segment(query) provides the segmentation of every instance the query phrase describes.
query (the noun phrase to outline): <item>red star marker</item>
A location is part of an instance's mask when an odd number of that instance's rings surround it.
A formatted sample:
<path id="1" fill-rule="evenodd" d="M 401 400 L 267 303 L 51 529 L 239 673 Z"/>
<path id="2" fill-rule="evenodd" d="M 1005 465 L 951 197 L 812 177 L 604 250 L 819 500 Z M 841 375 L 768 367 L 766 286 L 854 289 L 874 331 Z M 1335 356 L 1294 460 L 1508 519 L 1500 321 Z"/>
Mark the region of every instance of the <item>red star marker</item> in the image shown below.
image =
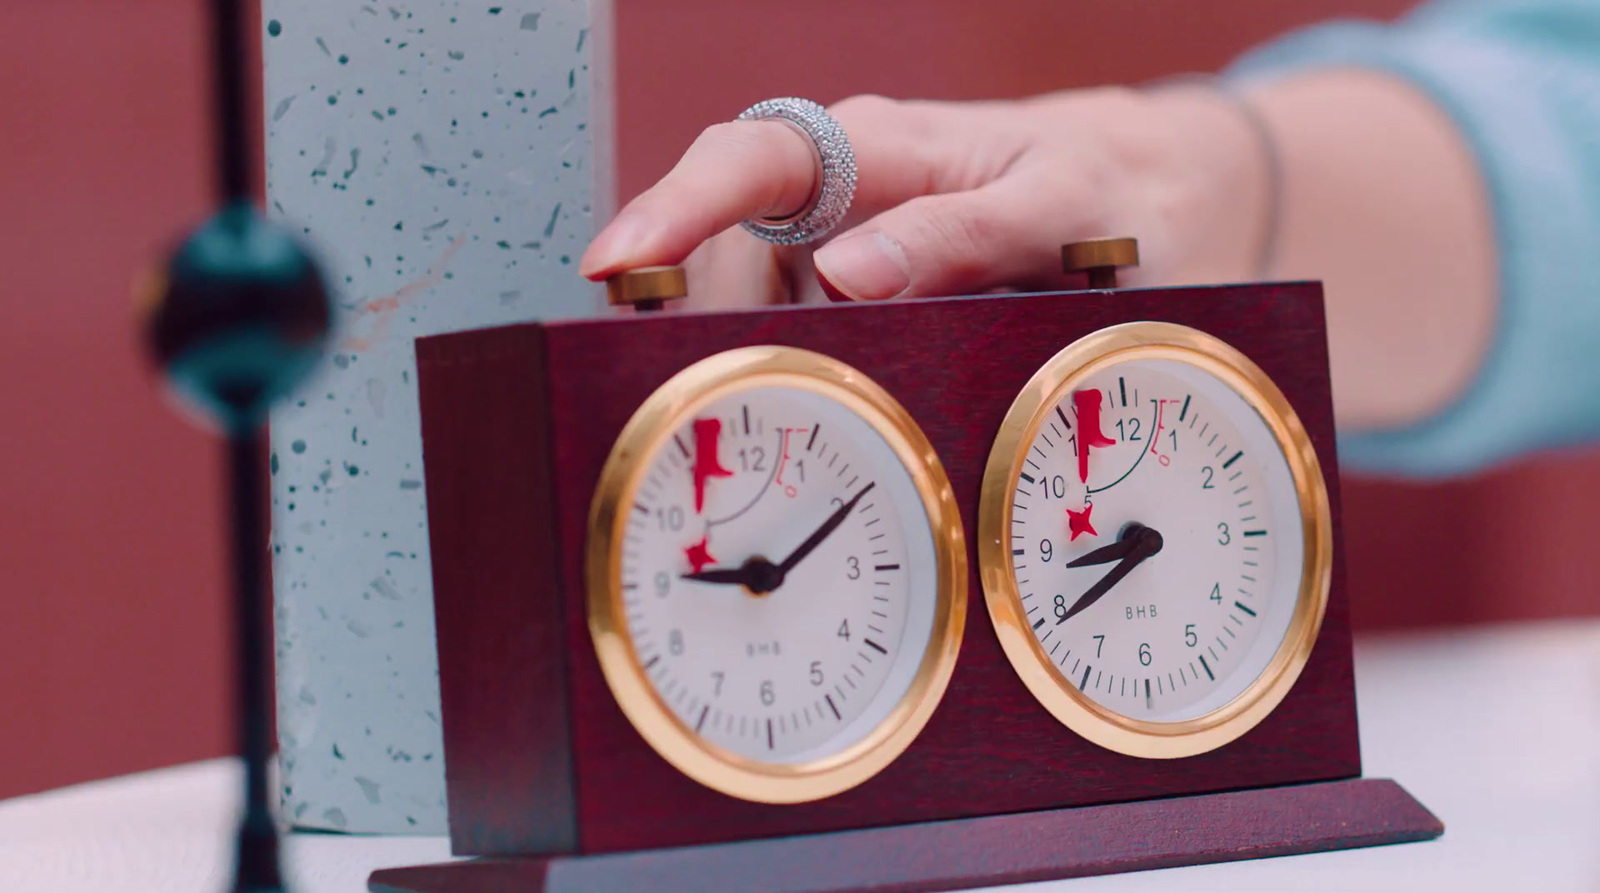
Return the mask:
<path id="1" fill-rule="evenodd" d="M 692 424 L 695 450 L 692 472 L 695 495 L 695 510 L 697 514 L 703 511 L 705 486 L 709 478 L 733 476 L 733 472 L 723 467 L 719 460 L 718 449 L 721 421 L 715 418 L 695 419 Z"/>
<path id="2" fill-rule="evenodd" d="M 708 565 L 716 564 L 717 560 L 709 553 L 708 542 L 708 533 L 702 540 L 686 548 L 686 557 L 692 568 L 692 573 L 700 573 Z"/>
<path id="3" fill-rule="evenodd" d="M 1068 520 L 1070 533 L 1070 541 L 1075 541 L 1081 533 L 1093 536 L 1098 535 L 1091 523 L 1090 517 L 1093 507 L 1093 503 L 1086 505 L 1082 513 L 1067 509 Z"/>
<path id="4" fill-rule="evenodd" d="M 1092 448 L 1113 446 L 1116 442 L 1103 434 L 1101 427 L 1101 407 L 1102 393 L 1097 390 L 1080 390 L 1074 392 L 1072 396 L 1075 413 L 1079 423 L 1078 450 L 1078 468 L 1081 482 L 1087 483 L 1089 453 Z"/>

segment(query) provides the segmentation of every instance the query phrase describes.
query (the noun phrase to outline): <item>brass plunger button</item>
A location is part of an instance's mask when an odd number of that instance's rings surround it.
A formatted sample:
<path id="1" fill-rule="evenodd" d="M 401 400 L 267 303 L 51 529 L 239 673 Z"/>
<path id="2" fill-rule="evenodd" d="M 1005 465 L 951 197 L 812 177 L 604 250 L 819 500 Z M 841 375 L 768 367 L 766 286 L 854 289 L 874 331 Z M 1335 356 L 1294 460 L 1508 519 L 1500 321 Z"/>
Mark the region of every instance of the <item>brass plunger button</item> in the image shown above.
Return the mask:
<path id="1" fill-rule="evenodd" d="M 1139 266 L 1137 239 L 1126 237 L 1114 237 L 1086 240 L 1062 245 L 1062 263 L 1064 272 L 1087 272 L 1091 289 L 1117 288 L 1116 271 L 1118 267 Z"/>
<path id="2" fill-rule="evenodd" d="M 609 303 L 614 306 L 632 306 L 639 311 L 654 311 L 662 309 L 665 301 L 684 297 L 688 293 L 684 269 L 680 266 L 653 266 L 624 271 L 612 276 L 606 281 Z"/>

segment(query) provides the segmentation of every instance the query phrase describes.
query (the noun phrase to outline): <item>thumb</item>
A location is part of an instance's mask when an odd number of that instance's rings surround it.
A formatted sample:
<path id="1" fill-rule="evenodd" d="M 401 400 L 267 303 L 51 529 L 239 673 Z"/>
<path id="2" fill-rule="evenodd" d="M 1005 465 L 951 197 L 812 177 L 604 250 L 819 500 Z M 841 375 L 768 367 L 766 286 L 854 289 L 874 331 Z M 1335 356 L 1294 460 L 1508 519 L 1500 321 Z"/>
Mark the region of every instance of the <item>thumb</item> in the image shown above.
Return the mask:
<path id="1" fill-rule="evenodd" d="M 974 190 L 915 198 L 877 216 L 832 240 L 814 254 L 813 261 L 823 284 L 856 300 L 971 294 L 999 287 L 1062 281 L 1060 245 L 1078 238 L 1089 228 L 1057 195 L 1048 195 L 1022 178 L 1003 178 Z"/>

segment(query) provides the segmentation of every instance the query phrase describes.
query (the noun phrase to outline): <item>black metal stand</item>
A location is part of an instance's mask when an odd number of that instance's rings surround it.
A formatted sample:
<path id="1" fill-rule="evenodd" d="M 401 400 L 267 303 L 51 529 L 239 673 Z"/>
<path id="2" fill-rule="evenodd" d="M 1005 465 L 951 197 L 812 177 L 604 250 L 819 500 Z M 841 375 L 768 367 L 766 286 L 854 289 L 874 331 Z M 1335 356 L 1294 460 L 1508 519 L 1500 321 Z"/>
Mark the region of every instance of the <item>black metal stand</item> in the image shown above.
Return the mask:
<path id="1" fill-rule="evenodd" d="M 261 441 L 257 428 L 231 433 L 227 443 L 230 485 L 228 491 L 232 514 L 233 626 L 237 749 L 245 764 L 244 808 L 237 838 L 237 864 L 232 893 L 282 893 L 286 890 L 280 874 L 278 834 L 269 803 L 269 762 L 272 756 L 271 723 L 272 700 L 269 693 L 267 669 L 271 666 L 266 650 L 269 603 L 266 593 L 264 555 L 268 544 L 263 522 Z"/>
<path id="2" fill-rule="evenodd" d="M 244 15 L 241 0 L 210 0 L 214 124 L 217 187 L 223 206 L 253 197 L 249 169 L 252 156 L 247 147 L 247 117 L 244 36 Z"/>
<path id="3" fill-rule="evenodd" d="M 291 392 L 325 351 L 331 318 L 325 280 L 315 259 L 285 226 L 268 221 L 254 208 L 247 95 L 244 0 L 207 0 L 211 30 L 216 189 L 222 208 L 212 219 L 189 234 L 167 259 L 145 325 L 152 358 L 177 393 L 221 424 L 227 435 L 228 497 L 231 520 L 231 643 L 233 648 L 236 749 L 244 764 L 243 812 L 238 830 L 232 893 L 288 893 L 280 869 L 278 833 L 272 808 L 269 770 L 274 751 L 269 641 L 270 609 L 265 558 L 269 546 L 263 490 L 266 480 L 261 432 L 270 402 Z"/>

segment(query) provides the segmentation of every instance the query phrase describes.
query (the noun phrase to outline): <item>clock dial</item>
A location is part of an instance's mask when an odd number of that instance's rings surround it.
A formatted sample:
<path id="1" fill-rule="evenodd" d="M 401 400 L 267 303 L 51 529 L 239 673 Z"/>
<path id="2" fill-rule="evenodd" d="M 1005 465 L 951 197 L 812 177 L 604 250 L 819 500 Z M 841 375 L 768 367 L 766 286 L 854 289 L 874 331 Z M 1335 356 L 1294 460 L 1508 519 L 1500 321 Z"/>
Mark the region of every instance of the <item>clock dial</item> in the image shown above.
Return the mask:
<path id="1" fill-rule="evenodd" d="M 731 393 L 686 419 L 653 462 L 626 529 L 622 576 L 629 635 L 656 692 L 681 721 L 718 746 L 755 759 L 798 763 L 832 753 L 877 725 L 907 687 L 929 638 L 937 589 L 933 537 L 911 479 L 886 443 L 861 418 L 819 395 L 776 386 Z"/>
<path id="2" fill-rule="evenodd" d="M 1054 406 L 1032 443 L 1016 488 L 1011 526 L 1012 564 L 1032 631 L 1063 677 L 1088 697 L 1124 716 L 1172 722 L 1201 716 L 1237 697 L 1266 668 L 1295 610 L 1303 551 L 1300 516 L 1289 466 L 1266 424 L 1240 397 L 1207 373 L 1176 361 L 1134 359 L 1090 375 Z"/>
<path id="3" fill-rule="evenodd" d="M 688 773 L 719 789 L 752 799 L 811 799 L 860 782 L 908 744 L 907 720 L 930 712 L 953 658 L 961 538 L 949 488 L 919 433 L 893 401 L 854 372 L 833 377 L 793 373 L 796 366 L 817 373 L 837 368 L 827 358 L 801 351 L 764 347 L 744 356 L 757 368 L 728 370 L 726 361 L 688 371 L 703 380 L 694 399 L 651 422 L 649 446 L 638 453 L 609 523 L 618 535 L 603 573 L 615 582 L 614 623 L 605 630 L 625 643 L 626 665 L 607 666 L 608 681 L 628 680 L 618 697 L 646 737 Z M 629 704 L 628 685 L 645 690 L 648 707 Z M 784 785 L 809 774 L 812 785 Z"/>
<path id="4" fill-rule="evenodd" d="M 1101 744 L 1145 756 L 1181 756 L 1224 744 L 1264 717 L 1293 682 L 1320 621 L 1327 585 L 1327 506 L 1314 456 L 1287 404 L 1253 364 L 1213 339 L 1183 328 L 1144 322 L 1067 349 L 1048 391 L 1025 408 L 1028 425 L 1005 458 L 993 457 L 985 488 L 1007 487 L 1009 499 L 995 526 L 1003 528 L 1003 568 L 984 567 L 991 608 L 1012 634 L 1006 649 L 1036 693 L 1066 723 Z"/>

